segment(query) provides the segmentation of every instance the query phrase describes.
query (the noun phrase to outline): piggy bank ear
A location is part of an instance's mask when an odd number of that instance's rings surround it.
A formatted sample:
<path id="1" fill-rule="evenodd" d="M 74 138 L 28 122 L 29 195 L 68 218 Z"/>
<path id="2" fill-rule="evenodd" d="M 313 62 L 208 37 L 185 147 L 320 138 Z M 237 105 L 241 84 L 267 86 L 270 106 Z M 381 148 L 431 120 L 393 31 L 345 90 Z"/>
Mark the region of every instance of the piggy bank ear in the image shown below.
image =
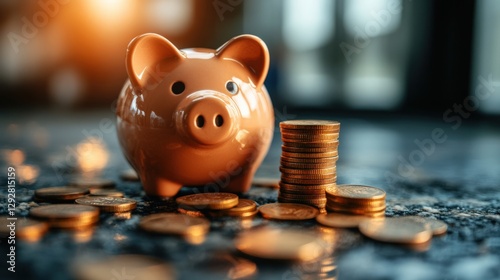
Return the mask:
<path id="1" fill-rule="evenodd" d="M 269 54 L 266 44 L 259 38 L 252 35 L 241 35 L 230 40 L 220 47 L 216 52 L 217 56 L 223 59 L 233 60 L 241 63 L 244 67 L 248 68 L 252 76 L 254 84 L 258 87 L 263 84 L 267 74 L 269 66 Z"/>
<path id="2" fill-rule="evenodd" d="M 158 84 L 168 71 L 168 67 L 160 69 L 159 62 L 171 59 L 173 64 L 184 57 L 183 53 L 178 50 L 172 43 L 163 37 L 157 34 L 148 33 L 138 36 L 131 41 L 127 49 L 126 60 L 126 67 L 128 75 L 132 85 L 137 91 L 139 93 L 143 90 L 151 86 Z"/>

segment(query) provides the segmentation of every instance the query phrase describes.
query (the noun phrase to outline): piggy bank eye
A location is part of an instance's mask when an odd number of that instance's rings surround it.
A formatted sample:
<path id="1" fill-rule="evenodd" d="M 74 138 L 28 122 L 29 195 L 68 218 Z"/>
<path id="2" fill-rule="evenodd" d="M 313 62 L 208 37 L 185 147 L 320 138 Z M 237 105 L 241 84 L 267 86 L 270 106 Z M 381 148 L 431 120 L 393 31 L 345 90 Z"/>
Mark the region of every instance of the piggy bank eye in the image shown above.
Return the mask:
<path id="1" fill-rule="evenodd" d="M 234 95 L 234 94 L 238 93 L 238 87 L 236 83 L 232 81 L 228 81 L 226 84 L 226 88 L 230 93 Z"/>
<path id="2" fill-rule="evenodd" d="M 185 84 L 183 82 L 179 81 L 173 83 L 171 89 L 173 93 L 177 95 L 182 93 L 185 89 Z"/>

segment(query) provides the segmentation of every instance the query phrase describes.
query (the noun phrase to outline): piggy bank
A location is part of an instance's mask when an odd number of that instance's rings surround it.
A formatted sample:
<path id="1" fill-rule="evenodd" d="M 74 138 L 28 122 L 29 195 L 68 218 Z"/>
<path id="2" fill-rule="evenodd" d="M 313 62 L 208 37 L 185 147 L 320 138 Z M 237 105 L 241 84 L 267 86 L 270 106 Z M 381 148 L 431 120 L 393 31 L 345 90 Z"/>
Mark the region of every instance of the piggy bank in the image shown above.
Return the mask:
<path id="1" fill-rule="evenodd" d="M 158 34 L 144 34 L 133 39 L 128 47 L 126 57 L 126 69 L 129 77 L 120 94 L 117 105 L 117 131 L 120 144 L 127 160 L 137 172 L 147 195 L 167 197 L 174 196 L 182 186 L 201 186 L 204 192 L 246 192 L 251 186 L 253 177 L 269 148 L 274 130 L 274 116 L 271 100 L 263 84 L 269 67 L 269 54 L 265 43 L 256 36 L 244 35 L 233 38 L 216 50 L 203 48 L 178 49 L 168 40 Z"/>

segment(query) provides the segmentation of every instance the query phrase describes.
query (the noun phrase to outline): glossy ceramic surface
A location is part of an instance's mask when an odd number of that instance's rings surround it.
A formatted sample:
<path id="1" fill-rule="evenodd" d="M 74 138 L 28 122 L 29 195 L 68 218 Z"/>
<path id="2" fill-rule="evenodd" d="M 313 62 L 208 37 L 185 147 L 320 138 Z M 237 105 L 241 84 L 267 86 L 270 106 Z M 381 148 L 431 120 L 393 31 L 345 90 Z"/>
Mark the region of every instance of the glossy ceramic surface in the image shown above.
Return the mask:
<path id="1" fill-rule="evenodd" d="M 144 34 L 133 39 L 127 50 L 126 65 L 129 77 L 118 99 L 117 112 L 117 130 L 120 143 L 126 158 L 138 173 L 145 191 L 150 195 L 169 197 L 175 195 L 182 186 L 202 186 L 202 191 L 245 192 L 250 188 L 253 176 L 268 150 L 272 139 L 274 124 L 273 106 L 263 84 L 269 67 L 269 56 L 267 48 L 263 41 L 253 35 L 244 35 L 233 38 L 216 50 L 199 48 L 178 50 L 171 42 L 157 34 Z"/>

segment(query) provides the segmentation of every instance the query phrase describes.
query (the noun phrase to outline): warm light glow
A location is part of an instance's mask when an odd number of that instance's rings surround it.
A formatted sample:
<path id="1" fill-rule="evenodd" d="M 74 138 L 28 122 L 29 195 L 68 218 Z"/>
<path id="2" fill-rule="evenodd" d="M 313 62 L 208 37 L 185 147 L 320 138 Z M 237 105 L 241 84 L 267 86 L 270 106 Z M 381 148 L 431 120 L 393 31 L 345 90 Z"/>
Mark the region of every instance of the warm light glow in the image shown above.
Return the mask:
<path id="1" fill-rule="evenodd" d="M 95 138 L 89 138 L 80 143 L 76 146 L 77 160 L 79 169 L 83 172 L 86 173 L 98 172 L 105 168 L 108 162 L 109 157 L 109 153 L 103 141 Z"/>
<path id="2" fill-rule="evenodd" d="M 4 155 L 5 161 L 9 164 L 7 165 L 12 165 L 17 166 L 22 164 L 25 160 L 25 155 L 23 151 L 18 149 L 14 149 L 16 150 L 4 150 Z"/>
<path id="3" fill-rule="evenodd" d="M 133 1 L 113 0 L 87 0 L 90 10 L 89 14 L 92 19 L 110 24 L 110 23 L 114 23 L 118 24 L 123 21 L 128 17 L 132 15 L 132 9 Z"/>
<path id="4" fill-rule="evenodd" d="M 39 175 L 40 171 L 40 170 L 37 166 L 31 165 L 20 165 L 16 167 L 16 177 L 20 184 L 31 184 L 35 183 Z"/>

